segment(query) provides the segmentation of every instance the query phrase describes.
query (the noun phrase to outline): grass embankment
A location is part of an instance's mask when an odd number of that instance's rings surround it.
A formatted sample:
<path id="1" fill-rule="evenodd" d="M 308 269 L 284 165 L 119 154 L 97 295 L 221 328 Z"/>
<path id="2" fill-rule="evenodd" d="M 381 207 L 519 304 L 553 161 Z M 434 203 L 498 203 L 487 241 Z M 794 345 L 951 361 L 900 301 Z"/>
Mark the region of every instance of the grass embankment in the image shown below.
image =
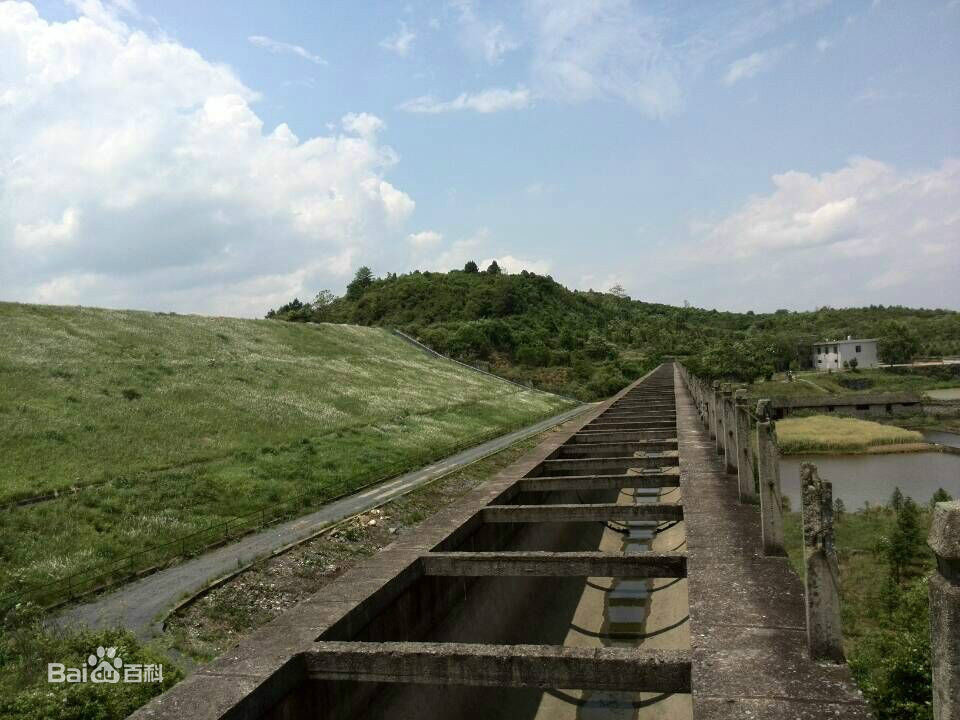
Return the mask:
<path id="1" fill-rule="evenodd" d="M 164 655 L 169 647 L 203 664 L 235 645 L 238 636 L 262 626 L 303 599 L 314 594 L 359 562 L 408 532 L 438 510 L 449 505 L 528 451 L 543 439 L 542 435 L 520 442 L 492 456 L 483 459 L 352 520 L 327 533 L 278 556 L 265 559 L 178 612 L 169 620 L 165 634 L 152 647 L 141 647 L 130 634 L 117 631 L 92 632 L 58 632 L 43 628 L 32 618 L 22 618 L 0 640 L 0 720 L 73 720 L 84 717 L 119 720 L 182 677 L 182 673 Z M 44 671 L 48 661 L 79 665 L 97 645 L 119 646 L 125 662 L 164 663 L 164 683 L 143 685 L 98 685 L 48 686 Z M 85 716 L 76 709 L 85 707 L 95 711 Z"/>
<path id="2" fill-rule="evenodd" d="M 925 577 L 934 569 L 934 557 L 924 543 L 930 525 L 930 511 L 923 506 L 917 507 L 913 538 L 904 539 L 902 523 L 898 534 L 898 515 L 891 507 L 881 506 L 842 515 L 835 525 L 837 551 L 841 580 L 841 611 L 845 653 L 853 675 L 880 720 L 927 720 L 932 719 L 929 618 L 928 596 Z M 786 513 L 785 518 L 785 537 L 791 565 L 803 578 L 802 527 L 799 513 Z M 897 544 L 902 565 L 899 582 L 895 581 L 884 548 L 890 548 L 891 540 Z"/>
<path id="3" fill-rule="evenodd" d="M 39 504 L 0 510 L 0 594 L 55 581 L 137 552 L 301 496 L 300 512 L 373 480 L 415 468 L 467 446 L 559 412 L 573 404 L 556 396 L 523 389 L 427 355 L 381 329 L 25 305 L 1 303 L 0 314 L 0 503 L 90 482 L 101 484 Z M 135 559 L 127 571 L 166 561 L 176 550 L 169 548 Z"/>
<path id="4" fill-rule="evenodd" d="M 776 426 L 779 447 L 784 454 L 897 452 L 927 449 L 921 433 L 889 425 L 847 417 L 828 415 L 816 415 L 807 417 L 792 417 L 777 421 Z"/>

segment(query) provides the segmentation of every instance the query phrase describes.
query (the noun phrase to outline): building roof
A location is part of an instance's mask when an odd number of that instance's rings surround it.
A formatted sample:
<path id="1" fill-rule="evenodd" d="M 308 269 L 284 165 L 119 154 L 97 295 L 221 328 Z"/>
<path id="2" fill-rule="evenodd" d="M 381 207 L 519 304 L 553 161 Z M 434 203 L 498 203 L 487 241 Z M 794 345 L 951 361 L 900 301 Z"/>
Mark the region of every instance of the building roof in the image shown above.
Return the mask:
<path id="1" fill-rule="evenodd" d="M 843 339 L 826 341 L 814 342 L 813 346 L 824 345 L 830 345 L 842 343 L 855 343 L 878 342 L 878 339 L 874 338 L 858 339 L 854 338 L 852 339 Z"/>

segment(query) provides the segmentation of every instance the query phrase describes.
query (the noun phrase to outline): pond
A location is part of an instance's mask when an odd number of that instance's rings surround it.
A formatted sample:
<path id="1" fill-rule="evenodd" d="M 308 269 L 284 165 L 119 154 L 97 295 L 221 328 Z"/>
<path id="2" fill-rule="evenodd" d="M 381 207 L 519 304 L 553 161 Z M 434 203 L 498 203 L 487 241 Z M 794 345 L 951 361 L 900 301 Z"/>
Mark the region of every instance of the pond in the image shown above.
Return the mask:
<path id="1" fill-rule="evenodd" d="M 946 388 L 944 389 L 933 389 L 924 391 L 926 395 L 934 399 L 943 400 L 953 400 L 960 399 L 960 388 Z"/>
<path id="2" fill-rule="evenodd" d="M 822 478 L 833 483 L 834 498 L 840 497 L 849 511 L 860 509 L 868 502 L 873 505 L 887 503 L 895 487 L 919 503 L 927 504 L 937 488 L 943 488 L 955 498 L 960 497 L 960 455 L 937 452 L 895 454 L 787 456 L 782 459 L 780 465 L 782 494 L 790 499 L 791 509 L 797 512 L 800 508 L 800 491 L 799 468 L 801 462 L 807 461 L 816 465 Z"/>
<path id="3" fill-rule="evenodd" d="M 960 434 L 948 432 L 929 430 L 923 431 L 924 439 L 929 442 L 952 447 L 960 448 Z"/>

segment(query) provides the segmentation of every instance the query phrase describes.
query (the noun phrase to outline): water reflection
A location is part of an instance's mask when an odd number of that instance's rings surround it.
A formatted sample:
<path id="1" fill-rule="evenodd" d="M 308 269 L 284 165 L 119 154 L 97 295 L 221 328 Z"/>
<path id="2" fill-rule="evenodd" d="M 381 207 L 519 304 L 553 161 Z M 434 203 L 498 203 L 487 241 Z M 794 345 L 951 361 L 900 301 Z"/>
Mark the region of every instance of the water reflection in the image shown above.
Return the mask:
<path id="1" fill-rule="evenodd" d="M 800 510 L 799 464 L 805 461 L 814 463 L 818 468 L 820 476 L 832 482 L 834 498 L 841 498 L 849 510 L 861 509 L 866 502 L 874 505 L 886 503 L 895 487 L 899 487 L 904 494 L 921 503 L 927 502 L 938 488 L 942 488 L 955 497 L 960 496 L 960 455 L 937 452 L 827 456 L 823 455 L 801 456 L 790 456 L 780 459 L 782 493 L 790 499 L 792 510 Z"/>

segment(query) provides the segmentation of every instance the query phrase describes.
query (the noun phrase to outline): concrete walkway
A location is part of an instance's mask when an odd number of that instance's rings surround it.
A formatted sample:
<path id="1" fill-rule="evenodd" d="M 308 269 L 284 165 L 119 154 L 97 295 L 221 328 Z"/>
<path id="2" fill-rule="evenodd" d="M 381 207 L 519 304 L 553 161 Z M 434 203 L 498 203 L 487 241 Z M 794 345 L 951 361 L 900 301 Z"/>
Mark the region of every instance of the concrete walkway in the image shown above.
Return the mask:
<path id="1" fill-rule="evenodd" d="M 162 618 L 180 601 L 201 591 L 218 579 L 236 572 L 240 568 L 275 551 L 312 536 L 329 526 L 388 502 L 440 477 L 559 424 L 589 409 L 592 405 L 583 405 L 525 428 L 473 447 L 435 463 L 324 506 L 319 510 L 243 538 L 236 542 L 123 586 L 88 603 L 68 608 L 54 621 L 63 625 L 82 624 L 92 628 L 122 626 L 135 632 L 140 639 L 147 640 L 162 632 Z"/>
<path id="2" fill-rule="evenodd" d="M 829 718 L 864 720 L 872 717 L 845 665 L 821 664 L 811 661 L 807 649 L 803 586 L 785 558 L 763 556 L 758 507 L 739 504 L 737 476 L 725 473 L 712 441 L 699 418 L 690 395 L 678 373 L 676 383 L 676 401 L 681 484 L 687 533 L 693 711 L 697 720 L 783 720 L 818 720 Z"/>

